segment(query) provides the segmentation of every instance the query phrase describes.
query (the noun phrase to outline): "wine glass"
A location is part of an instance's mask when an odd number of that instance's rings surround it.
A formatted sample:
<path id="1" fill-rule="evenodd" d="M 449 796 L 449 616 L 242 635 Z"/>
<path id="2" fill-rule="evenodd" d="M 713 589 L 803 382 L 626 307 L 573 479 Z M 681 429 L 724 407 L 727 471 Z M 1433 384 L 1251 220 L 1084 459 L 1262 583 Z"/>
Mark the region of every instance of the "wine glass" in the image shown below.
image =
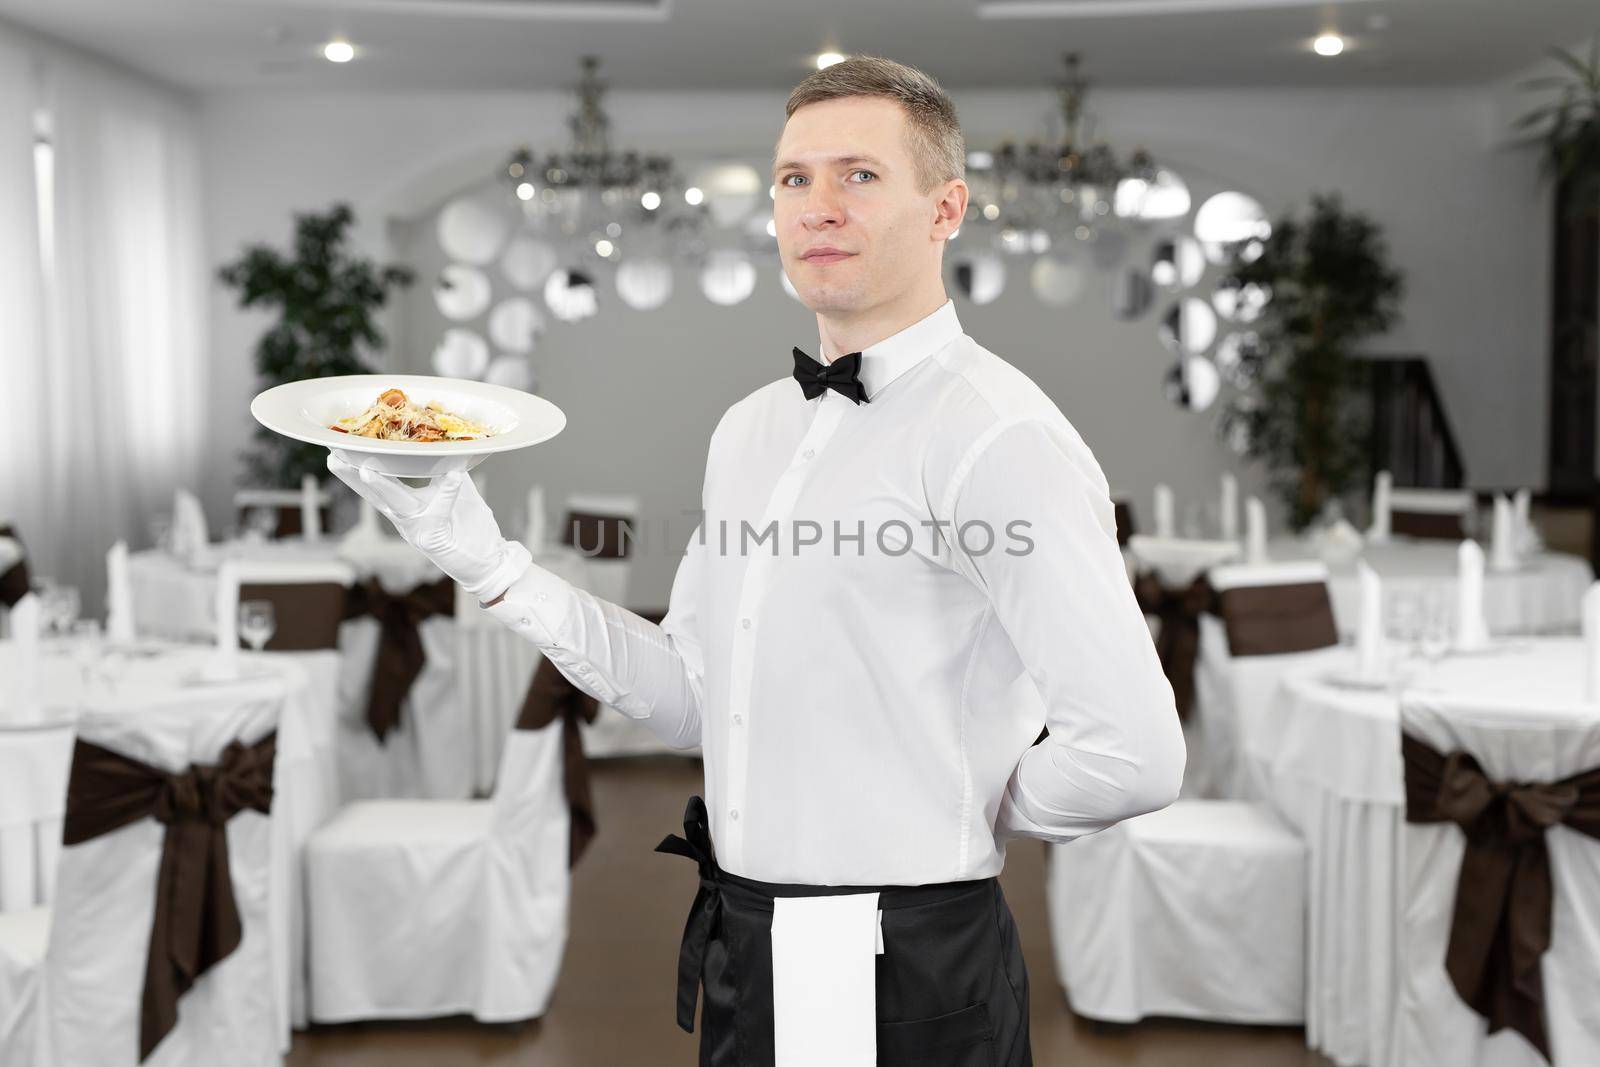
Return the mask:
<path id="1" fill-rule="evenodd" d="M 269 539 L 276 532 L 278 523 L 277 508 L 259 505 L 247 509 L 245 519 L 245 531 L 251 541 L 260 542 Z"/>
<path id="2" fill-rule="evenodd" d="M 1451 621 L 1446 600 L 1438 589 L 1431 589 L 1423 599 L 1418 646 L 1423 657 L 1432 666 L 1436 666 L 1449 649 L 1452 637 Z"/>
<path id="3" fill-rule="evenodd" d="M 1421 613 L 1416 592 L 1397 590 L 1388 593 L 1384 598 L 1388 616 L 1387 630 L 1409 654 L 1416 655 L 1421 628 Z"/>
<path id="4" fill-rule="evenodd" d="M 94 669 L 102 654 L 102 632 L 100 622 L 96 619 L 78 619 L 70 625 L 70 651 L 79 669 L 85 688 L 89 688 Z"/>
<path id="5" fill-rule="evenodd" d="M 162 513 L 153 515 L 148 520 L 149 531 L 153 546 L 163 553 L 170 553 L 172 549 L 172 517 L 168 514 Z"/>
<path id="6" fill-rule="evenodd" d="M 274 606 L 272 602 L 261 600 L 243 601 L 239 606 L 239 634 L 256 652 L 260 652 L 273 635 L 276 627 Z"/>
<path id="7" fill-rule="evenodd" d="M 81 610 L 80 594 L 76 587 L 50 584 L 42 592 L 42 612 L 45 625 L 48 631 L 58 638 L 65 638 L 70 634 Z"/>

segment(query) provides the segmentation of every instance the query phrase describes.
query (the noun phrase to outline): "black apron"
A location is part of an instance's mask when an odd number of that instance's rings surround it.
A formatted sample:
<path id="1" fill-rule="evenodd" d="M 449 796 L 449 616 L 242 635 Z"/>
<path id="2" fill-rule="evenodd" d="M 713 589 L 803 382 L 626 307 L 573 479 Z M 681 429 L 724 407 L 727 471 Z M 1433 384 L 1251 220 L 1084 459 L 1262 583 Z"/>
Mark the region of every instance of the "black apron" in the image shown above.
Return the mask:
<path id="1" fill-rule="evenodd" d="M 701 882 L 686 924 L 679 959 L 677 1019 L 682 1030 L 693 1032 L 697 991 L 702 987 L 700 1067 L 774 1067 L 774 1042 L 771 928 L 774 897 L 879 892 L 884 952 L 876 957 L 877 1064 L 889 1067 L 1032 1067 L 1028 1022 L 1028 980 L 1016 926 L 996 878 L 913 886 L 809 886 L 760 882 L 724 872 L 715 862 L 704 801 L 698 795 L 690 799 L 684 820 L 686 838 L 670 835 L 655 849 L 696 860 Z"/>

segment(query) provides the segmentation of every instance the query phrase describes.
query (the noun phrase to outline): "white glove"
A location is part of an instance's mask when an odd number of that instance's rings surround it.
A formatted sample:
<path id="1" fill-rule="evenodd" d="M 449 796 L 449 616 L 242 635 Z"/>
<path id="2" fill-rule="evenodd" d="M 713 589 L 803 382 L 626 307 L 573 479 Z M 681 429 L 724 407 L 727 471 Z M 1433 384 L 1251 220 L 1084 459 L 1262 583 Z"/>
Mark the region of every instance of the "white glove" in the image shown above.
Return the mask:
<path id="1" fill-rule="evenodd" d="M 523 544 L 503 538 L 493 514 L 464 470 L 434 477 L 425 488 L 412 488 L 393 477 L 350 462 L 340 450 L 332 449 L 327 460 L 328 470 L 390 520 L 403 538 L 419 550 L 482 604 L 502 594 L 531 565 L 531 555 Z"/>

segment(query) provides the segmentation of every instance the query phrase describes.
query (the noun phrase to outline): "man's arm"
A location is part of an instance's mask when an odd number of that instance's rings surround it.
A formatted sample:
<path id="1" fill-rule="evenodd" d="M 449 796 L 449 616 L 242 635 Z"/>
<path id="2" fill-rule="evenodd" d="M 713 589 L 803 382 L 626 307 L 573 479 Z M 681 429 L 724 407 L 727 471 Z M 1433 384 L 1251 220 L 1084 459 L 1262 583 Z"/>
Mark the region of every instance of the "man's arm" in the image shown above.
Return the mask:
<path id="1" fill-rule="evenodd" d="M 1171 687 L 1163 673 L 1143 614 L 1136 602 L 1116 540 L 1114 513 L 1105 478 L 1088 447 L 1066 421 L 1028 417 L 997 426 L 975 442 L 952 478 L 942 513 L 951 516 L 956 564 L 982 587 L 1046 706 L 1047 739 L 1026 751 L 1010 778 L 997 820 L 1000 833 L 1060 842 L 1100 830 L 1126 818 L 1165 807 L 1177 797 L 1185 764 L 1185 747 Z M 956 535 L 965 524 L 982 521 L 994 531 L 993 548 L 979 553 L 987 537 L 977 525 L 964 540 Z"/>
<path id="2" fill-rule="evenodd" d="M 534 564 L 498 598 L 485 605 L 487 612 L 534 644 L 575 685 L 630 718 L 641 720 L 662 741 L 673 748 L 688 748 L 701 743 L 704 659 L 698 636 L 698 603 L 705 550 L 697 527 L 675 575 L 666 616 L 659 626 L 628 610 L 574 586 L 558 576 Z"/>

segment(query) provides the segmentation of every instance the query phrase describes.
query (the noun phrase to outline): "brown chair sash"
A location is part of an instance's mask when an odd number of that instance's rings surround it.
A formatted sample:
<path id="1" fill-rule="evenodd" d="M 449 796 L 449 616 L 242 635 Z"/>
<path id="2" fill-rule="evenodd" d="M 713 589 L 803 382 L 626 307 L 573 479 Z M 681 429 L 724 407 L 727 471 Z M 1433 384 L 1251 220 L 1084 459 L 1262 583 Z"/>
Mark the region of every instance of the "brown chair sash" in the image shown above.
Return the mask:
<path id="1" fill-rule="evenodd" d="M 1391 533 L 1420 538 L 1454 540 L 1465 539 L 1466 533 L 1463 524 L 1463 517 L 1460 513 L 1396 510 L 1391 511 Z"/>
<path id="2" fill-rule="evenodd" d="M 1490 1035 L 1510 1026 L 1525 1037 L 1549 1061 L 1551 1056 L 1546 1025 L 1541 960 L 1551 941 L 1553 886 L 1545 830 L 1559 824 L 1600 840 L 1600 767 L 1551 783 L 1497 782 L 1489 779 L 1471 754 L 1458 751 L 1445 756 L 1420 739 L 1402 734 L 1408 823 L 1454 822 L 1466 836 L 1444 966 L 1461 999 L 1487 1021 Z"/>
<path id="3" fill-rule="evenodd" d="M 1145 614 L 1158 616 L 1161 624 L 1156 646 L 1163 670 L 1172 685 L 1179 718 L 1186 720 L 1193 706 L 1195 688 L 1194 667 L 1198 653 L 1200 616 L 1212 606 L 1215 595 L 1204 574 L 1186 587 L 1174 590 L 1164 586 L 1155 572 L 1146 570 L 1135 579 L 1134 590 L 1139 605 Z"/>
<path id="4" fill-rule="evenodd" d="M 421 584 L 404 594 L 389 594 L 375 577 L 350 588 L 345 603 L 344 619 L 372 616 L 379 621 L 381 630 L 373 667 L 366 716 L 374 735 L 381 741 L 399 725 L 401 705 L 427 662 L 419 630 L 421 622 L 433 616 L 455 616 L 455 590 L 452 578 L 444 577 L 434 582 Z"/>
<path id="5" fill-rule="evenodd" d="M 270 584 L 240 583 L 240 602 L 263 600 L 273 604 L 276 631 L 263 648 L 268 651 L 281 652 L 335 649 L 338 645 L 339 626 L 345 615 L 347 587 L 335 582 Z M 248 647 L 241 637 L 241 647 Z"/>
<path id="6" fill-rule="evenodd" d="M 237 507 L 237 521 L 240 528 L 244 528 L 250 512 L 263 508 L 270 508 L 276 513 L 276 525 L 271 535 L 272 539 L 279 539 L 297 536 L 303 533 L 303 518 L 301 506 L 297 504 L 272 505 L 268 504 L 253 505 L 245 504 Z M 318 508 L 320 514 L 321 528 L 325 533 L 331 529 L 331 508 L 325 504 Z"/>
<path id="7" fill-rule="evenodd" d="M 562 544 L 574 547 L 586 557 L 600 559 L 623 559 L 630 555 L 634 533 L 633 520 L 630 516 L 613 515 L 569 510 L 563 525 Z"/>
<path id="8" fill-rule="evenodd" d="M 516 730 L 539 730 L 560 719 L 563 723 L 563 782 L 570 814 L 569 867 L 575 865 L 597 832 L 597 822 L 590 784 L 588 763 L 583 748 L 579 721 L 593 723 L 599 714 L 599 702 L 565 677 L 548 658 L 541 658 L 527 692 L 515 726 Z"/>
<path id="9" fill-rule="evenodd" d="M 1137 532 L 1131 505 L 1125 501 L 1118 500 L 1114 502 L 1114 513 L 1118 544 L 1125 547 L 1132 535 Z"/>
<path id="10" fill-rule="evenodd" d="M 1225 627 L 1231 656 L 1245 656 L 1299 652 L 1336 645 L 1339 641 L 1326 582 L 1313 581 L 1301 583 L 1235 587 L 1217 593 L 1217 605 Z"/>
<path id="11" fill-rule="evenodd" d="M 152 816 L 165 827 L 141 1003 L 139 1060 L 143 1062 L 177 1023 L 177 1002 L 207 970 L 231 954 L 242 941 L 242 924 L 233 890 L 225 825 L 236 813 L 248 809 L 269 815 L 273 796 L 272 779 L 276 732 L 249 746 L 235 740 L 224 749 L 217 765 L 193 765 L 177 775 L 81 739 L 76 742 L 69 780 L 63 844 L 74 846 Z"/>
<path id="12" fill-rule="evenodd" d="M 12 607 L 30 591 L 30 578 L 27 565 L 26 548 L 20 537 L 10 525 L 0 525 L 0 535 L 12 538 L 23 548 L 24 556 L 0 574 L 0 604 L 8 608 Z"/>

